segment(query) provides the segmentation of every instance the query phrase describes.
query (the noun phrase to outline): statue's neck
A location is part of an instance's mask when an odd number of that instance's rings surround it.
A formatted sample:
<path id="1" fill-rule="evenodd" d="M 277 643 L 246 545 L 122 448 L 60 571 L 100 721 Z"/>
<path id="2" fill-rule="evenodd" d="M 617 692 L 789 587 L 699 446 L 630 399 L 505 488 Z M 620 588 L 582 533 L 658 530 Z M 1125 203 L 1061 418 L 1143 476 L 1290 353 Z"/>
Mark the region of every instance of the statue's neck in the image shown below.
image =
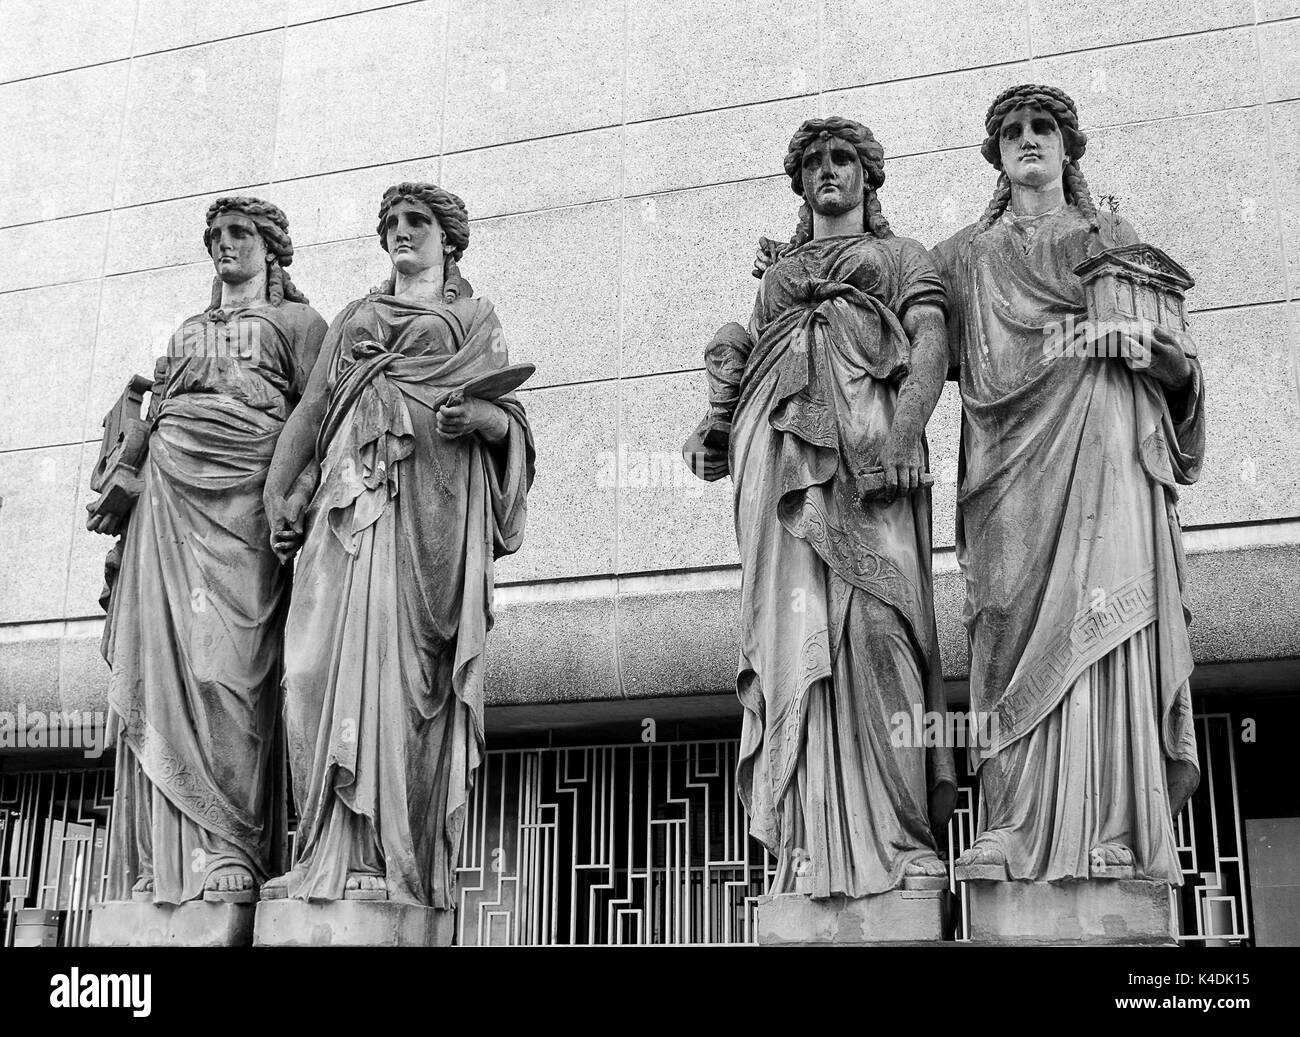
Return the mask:
<path id="1" fill-rule="evenodd" d="M 1058 178 L 1050 182 L 1040 185 L 1028 185 L 1012 183 L 1010 209 L 1016 216 L 1035 216 L 1052 211 L 1066 204 L 1062 179 Z"/>
<path id="2" fill-rule="evenodd" d="M 433 266 L 411 276 L 394 270 L 394 295 L 399 298 L 427 306 L 441 305 L 443 301 L 444 279 L 444 272 L 441 266 Z"/>
<path id="3" fill-rule="evenodd" d="M 837 215 L 825 215 L 813 210 L 813 239 L 847 235 L 861 235 L 864 231 L 864 206 L 862 202 L 847 212 Z"/>
<path id="4" fill-rule="evenodd" d="M 262 267 L 258 274 L 241 283 L 233 284 L 222 281 L 220 305 L 220 309 L 231 309 L 264 304 L 267 300 L 267 290 L 268 280 L 266 268 Z"/>

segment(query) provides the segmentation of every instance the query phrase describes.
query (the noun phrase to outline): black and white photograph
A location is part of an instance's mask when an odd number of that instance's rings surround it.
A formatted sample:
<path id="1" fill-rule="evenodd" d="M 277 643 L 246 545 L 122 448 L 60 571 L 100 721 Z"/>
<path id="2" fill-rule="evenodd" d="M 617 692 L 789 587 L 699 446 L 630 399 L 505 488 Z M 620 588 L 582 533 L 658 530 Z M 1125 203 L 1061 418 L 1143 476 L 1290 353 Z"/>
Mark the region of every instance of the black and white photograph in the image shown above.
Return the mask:
<path id="1" fill-rule="evenodd" d="M 0 0 L 0 980 L 29 1024 L 221 1025 L 227 1020 L 344 1025 L 349 1009 L 378 1026 L 409 992 L 497 1023 L 544 1000 L 570 1025 L 644 1014 L 647 1025 L 687 1025 L 701 999 L 730 1026 L 853 1012 L 869 998 L 910 1024 L 1000 1016 L 1084 1022 L 1158 1010 L 1212 1017 L 1282 1008 L 1300 961 L 1300 50 L 1300 0 L 99 0 Z"/>

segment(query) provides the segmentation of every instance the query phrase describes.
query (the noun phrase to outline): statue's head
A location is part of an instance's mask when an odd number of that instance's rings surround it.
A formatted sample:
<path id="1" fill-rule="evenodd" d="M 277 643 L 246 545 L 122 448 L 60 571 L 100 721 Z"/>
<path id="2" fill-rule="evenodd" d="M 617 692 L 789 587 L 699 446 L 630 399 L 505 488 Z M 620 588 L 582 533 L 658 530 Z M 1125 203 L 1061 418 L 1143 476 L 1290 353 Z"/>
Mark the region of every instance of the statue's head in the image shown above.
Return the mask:
<path id="1" fill-rule="evenodd" d="M 464 254 L 469 242 L 469 220 L 464 202 L 456 195 L 431 183 L 403 182 L 388 188 L 382 198 L 377 229 L 382 247 L 391 257 L 395 271 L 407 276 L 414 276 L 437 265 L 442 266 L 445 281 L 449 283 L 459 276 L 454 263 Z"/>
<path id="2" fill-rule="evenodd" d="M 1006 172 L 1013 183 L 1039 184 L 1061 177 L 1066 163 L 1080 160 L 1086 150 L 1087 136 L 1079 130 L 1077 110 L 1074 101 L 1060 89 L 1036 84 L 1026 84 L 1003 91 L 990 106 L 985 118 L 986 136 L 980 151 L 994 167 Z"/>
<path id="3" fill-rule="evenodd" d="M 892 236 L 888 222 L 881 213 L 876 193 L 885 181 L 884 150 L 866 125 L 838 116 L 806 120 L 791 139 L 784 161 L 784 168 L 794 192 L 805 200 L 807 207 L 821 215 L 840 215 L 849 212 L 861 203 L 864 208 L 864 229 L 882 238 Z M 795 243 L 811 238 L 811 213 L 801 212 L 800 230 L 795 233 Z"/>
<path id="4" fill-rule="evenodd" d="M 1079 165 L 1089 138 L 1079 129 L 1078 114 L 1074 101 L 1061 89 L 1040 84 L 1023 84 L 1005 90 L 996 97 L 985 115 L 986 137 L 981 146 L 981 155 L 1001 172 L 997 191 L 980 224 L 985 230 L 996 221 L 1009 202 L 1012 185 L 1039 187 L 1060 180 L 1067 201 L 1079 208 L 1095 227 L 1096 211 Z"/>
<path id="5" fill-rule="evenodd" d="M 218 283 L 214 285 L 214 298 L 219 301 L 220 283 L 235 285 L 246 283 L 265 269 L 267 276 L 267 292 L 269 301 L 278 306 L 285 299 L 306 303 L 306 299 L 291 282 L 285 269 L 291 264 L 294 251 L 288 231 L 288 219 L 279 207 L 263 200 L 246 196 L 230 196 L 217 199 L 208 207 L 203 242 L 215 266 Z"/>

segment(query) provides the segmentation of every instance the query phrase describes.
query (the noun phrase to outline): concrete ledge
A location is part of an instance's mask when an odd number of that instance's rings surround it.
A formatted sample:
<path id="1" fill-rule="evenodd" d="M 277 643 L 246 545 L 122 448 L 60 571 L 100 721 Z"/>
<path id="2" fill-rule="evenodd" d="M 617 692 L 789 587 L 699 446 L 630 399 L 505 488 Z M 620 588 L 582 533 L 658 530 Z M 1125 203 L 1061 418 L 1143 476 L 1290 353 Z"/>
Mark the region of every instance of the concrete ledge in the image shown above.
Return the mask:
<path id="1" fill-rule="evenodd" d="M 139 902 L 111 902 L 92 910 L 89 943 L 91 947 L 247 947 L 253 943 L 254 905 L 194 901 L 179 905 L 170 905 Z"/>
<path id="2" fill-rule="evenodd" d="M 488 644 L 487 704 L 491 707 L 695 697 L 732 691 L 738 654 L 739 570 L 727 568 L 498 587 L 495 629 Z M 1186 535 L 1193 621 L 1191 629 L 1194 654 L 1201 671 L 1192 677 L 1195 690 L 1227 686 L 1239 690 L 1257 660 L 1289 660 L 1300 673 L 1300 520 L 1258 526 L 1192 531 Z M 21 701 L 31 710 L 104 710 L 108 671 L 98 651 L 102 618 L 0 626 L 0 710 L 15 710 Z M 945 677 L 955 686 L 968 675 L 966 636 L 960 620 L 965 585 L 950 550 L 935 555 L 935 597 Z M 1234 668 L 1229 680 L 1214 675 L 1219 664 Z"/>
<path id="3" fill-rule="evenodd" d="M 253 946 L 301 947 L 340 946 L 358 947 L 375 946 L 451 946 L 454 936 L 454 911 L 386 901 L 347 900 L 326 902 L 308 902 L 292 899 L 262 900 L 257 906 Z"/>
<path id="4" fill-rule="evenodd" d="M 1059 883 L 1005 881 L 968 883 L 971 942 L 989 945 L 1142 945 L 1175 946 L 1167 884 L 1142 880 L 1091 880 Z"/>
<path id="5" fill-rule="evenodd" d="M 775 894 L 759 897 L 756 906 L 756 935 L 759 946 L 847 946 L 934 943 L 943 939 L 947 890 L 910 891 L 896 890 L 873 896 L 851 899 L 839 896 L 817 901 L 802 893 Z"/>

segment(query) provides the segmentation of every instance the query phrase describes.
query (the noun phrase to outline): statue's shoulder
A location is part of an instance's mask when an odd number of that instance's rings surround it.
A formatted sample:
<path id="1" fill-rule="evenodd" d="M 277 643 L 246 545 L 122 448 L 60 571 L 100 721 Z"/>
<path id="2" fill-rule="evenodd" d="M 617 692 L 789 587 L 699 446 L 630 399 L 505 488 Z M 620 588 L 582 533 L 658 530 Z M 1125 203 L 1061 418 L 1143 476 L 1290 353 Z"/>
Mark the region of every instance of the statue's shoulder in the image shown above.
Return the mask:
<path id="1" fill-rule="evenodd" d="M 285 300 L 276 308 L 286 322 L 296 326 L 310 327 L 318 323 L 324 323 L 323 316 L 310 304 Z"/>

